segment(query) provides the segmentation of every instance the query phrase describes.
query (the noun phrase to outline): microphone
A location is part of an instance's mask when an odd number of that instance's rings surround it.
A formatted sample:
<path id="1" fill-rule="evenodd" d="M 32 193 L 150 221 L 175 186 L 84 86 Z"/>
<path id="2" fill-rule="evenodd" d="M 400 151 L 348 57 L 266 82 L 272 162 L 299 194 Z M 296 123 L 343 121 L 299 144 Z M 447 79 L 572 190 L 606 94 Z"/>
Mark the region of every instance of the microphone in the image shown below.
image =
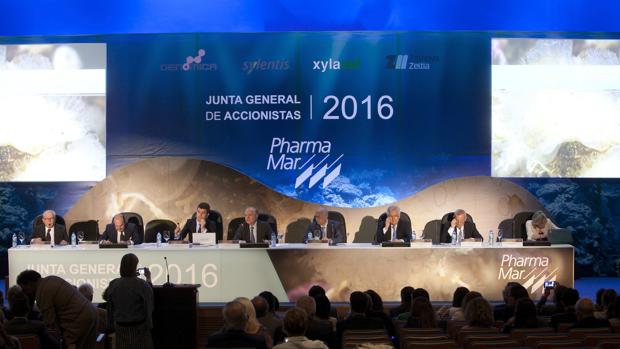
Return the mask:
<path id="1" fill-rule="evenodd" d="M 162 286 L 167 287 L 173 287 L 175 286 L 171 283 L 170 282 L 170 278 L 168 265 L 167 258 L 168 257 L 164 256 L 165 264 L 166 264 L 167 282 Z"/>

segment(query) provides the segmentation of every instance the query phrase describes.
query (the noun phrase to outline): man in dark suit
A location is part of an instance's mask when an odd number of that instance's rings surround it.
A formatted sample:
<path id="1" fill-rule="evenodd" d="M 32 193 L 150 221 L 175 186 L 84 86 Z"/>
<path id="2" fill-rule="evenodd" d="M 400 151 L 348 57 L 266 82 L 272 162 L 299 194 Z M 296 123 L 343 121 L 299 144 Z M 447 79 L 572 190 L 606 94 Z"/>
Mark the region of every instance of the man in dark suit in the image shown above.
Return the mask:
<path id="1" fill-rule="evenodd" d="M 46 210 L 42 215 L 42 219 L 43 225 L 38 224 L 35 227 L 31 241 L 31 244 L 37 244 L 50 241 L 53 241 L 53 244 L 66 245 L 69 239 L 65 226 L 56 223 L 56 213 L 51 210 Z"/>
<path id="2" fill-rule="evenodd" d="M 316 302 L 314 298 L 309 296 L 303 296 L 296 300 L 296 307 L 303 309 L 307 313 L 308 319 L 307 328 L 305 334 L 306 337 L 311 340 L 319 340 L 329 345 L 333 346 L 334 342 L 333 333 L 333 326 L 331 322 L 332 321 L 320 319 L 316 317 Z"/>
<path id="3" fill-rule="evenodd" d="M 412 233 L 411 222 L 401 218 L 400 209 L 398 206 L 389 206 L 384 219 L 379 218 L 375 241 L 380 243 L 384 241 L 401 240 L 406 242 L 410 242 Z"/>
<path id="4" fill-rule="evenodd" d="M 269 241 L 271 238 L 272 230 L 269 223 L 258 221 L 258 212 L 256 208 L 252 207 L 247 207 L 244 212 L 244 223 L 238 227 L 234 235 L 233 240 L 241 240 L 252 243 L 262 242 L 266 240 Z"/>
<path id="5" fill-rule="evenodd" d="M 449 226 L 447 224 L 442 230 L 440 240 L 443 243 L 448 243 L 452 242 L 452 233 L 456 231 L 457 235 L 464 239 L 468 239 L 472 238 L 479 239 L 483 239 L 481 235 L 477 230 L 476 226 L 473 222 L 467 221 L 467 216 L 466 212 L 462 209 L 457 209 L 454 214 Z"/>
<path id="6" fill-rule="evenodd" d="M 208 337 L 208 341 L 207 348 L 247 348 L 266 349 L 267 345 L 263 336 L 249 334 L 244 331 L 248 320 L 248 315 L 243 304 L 236 301 L 226 303 L 222 311 L 225 324 L 224 329 Z"/>
<path id="7" fill-rule="evenodd" d="M 34 320 L 29 320 L 27 316 L 30 310 L 30 304 L 28 296 L 25 294 L 19 286 L 14 286 L 9 289 L 7 296 L 11 312 L 13 316 L 11 320 L 6 322 L 3 326 L 7 334 L 12 335 L 36 335 L 39 339 L 41 349 L 55 348 L 59 348 L 59 343 L 49 334 L 45 325 L 42 321 Z"/>
<path id="8" fill-rule="evenodd" d="M 369 308 L 370 296 L 362 292 L 356 291 L 350 295 L 350 302 L 351 314 L 344 320 L 342 320 L 337 323 L 337 343 L 341 343 L 343 333 L 348 330 L 363 330 L 384 329 L 383 321 L 379 319 L 367 317 L 366 314 Z"/>
<path id="9" fill-rule="evenodd" d="M 304 243 L 308 242 L 308 236 L 312 236 L 315 239 L 327 241 L 331 243 L 342 243 L 345 241 L 344 236 L 345 234 L 341 223 L 337 221 L 328 219 L 328 210 L 322 207 L 316 210 L 313 222 L 308 227 L 305 235 L 304 236 Z"/>
<path id="10" fill-rule="evenodd" d="M 136 225 L 132 223 L 126 222 L 122 214 L 118 214 L 114 216 L 112 224 L 107 224 L 105 230 L 101 236 L 101 239 L 104 244 L 117 243 L 124 244 L 137 245 L 142 243 L 142 238 Z"/>
<path id="11" fill-rule="evenodd" d="M 182 240 L 186 241 L 193 242 L 193 234 L 198 233 L 216 232 L 216 222 L 208 220 L 210 209 L 210 205 L 205 202 L 201 202 L 197 207 L 194 217 L 187 220 L 182 230 L 177 225 L 177 229 L 175 231 L 175 240 Z"/>

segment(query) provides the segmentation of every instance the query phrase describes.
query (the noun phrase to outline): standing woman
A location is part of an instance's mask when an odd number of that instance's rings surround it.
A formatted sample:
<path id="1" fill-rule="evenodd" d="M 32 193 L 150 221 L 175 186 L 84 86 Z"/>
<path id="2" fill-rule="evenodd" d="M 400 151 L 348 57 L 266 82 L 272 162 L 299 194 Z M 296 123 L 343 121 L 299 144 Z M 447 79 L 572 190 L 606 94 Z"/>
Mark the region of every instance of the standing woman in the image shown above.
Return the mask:
<path id="1" fill-rule="evenodd" d="M 121 258 L 120 277 L 111 281 L 108 287 L 104 292 L 103 297 L 107 302 L 108 312 L 115 331 L 116 343 L 116 348 L 121 349 L 128 348 L 141 348 L 148 349 L 153 348 L 151 333 L 152 326 L 153 296 L 150 271 L 146 267 L 144 273 L 147 281 L 138 278 L 137 268 L 139 261 L 137 256 L 131 252 Z"/>

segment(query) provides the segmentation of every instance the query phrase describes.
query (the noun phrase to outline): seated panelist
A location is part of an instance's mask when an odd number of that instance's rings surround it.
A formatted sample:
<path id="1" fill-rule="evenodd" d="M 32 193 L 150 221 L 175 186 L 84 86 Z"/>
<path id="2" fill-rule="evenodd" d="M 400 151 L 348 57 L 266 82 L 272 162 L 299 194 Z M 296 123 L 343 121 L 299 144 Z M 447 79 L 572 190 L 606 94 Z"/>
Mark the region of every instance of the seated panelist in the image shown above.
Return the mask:
<path id="1" fill-rule="evenodd" d="M 536 211 L 533 215 L 531 220 L 526 221 L 525 225 L 527 234 L 527 240 L 540 240 L 544 241 L 548 239 L 549 230 L 559 228 L 552 222 L 550 221 L 542 211 Z"/>
<path id="2" fill-rule="evenodd" d="M 399 206 L 389 206 L 387 210 L 385 219 L 379 219 L 376 234 L 376 242 L 380 243 L 386 241 L 399 241 L 410 242 L 412 233 L 411 222 L 400 218 L 401 214 Z"/>
<path id="3" fill-rule="evenodd" d="M 314 219 L 308 227 L 304 236 L 304 243 L 307 243 L 309 234 L 314 238 L 312 239 L 327 241 L 330 243 L 340 243 L 344 242 L 344 231 L 341 223 L 337 221 L 328 219 L 328 209 L 321 207 L 315 213 Z"/>
<path id="4" fill-rule="evenodd" d="M 258 243 L 270 240 L 272 232 L 271 225 L 265 222 L 258 221 L 258 212 L 256 208 L 252 207 L 247 207 L 244 212 L 244 221 L 237 229 L 234 234 L 233 240 L 242 240 L 251 243 Z"/>
<path id="5" fill-rule="evenodd" d="M 53 242 L 53 244 L 62 245 L 66 245 L 69 239 L 65 226 L 56 223 L 56 213 L 52 210 L 46 210 L 42 215 L 42 220 L 43 224 L 36 225 L 30 244 L 41 244 L 47 242 Z"/>
<path id="6" fill-rule="evenodd" d="M 195 217 L 188 218 L 182 230 L 178 225 L 175 231 L 174 239 L 193 242 L 193 234 L 198 233 L 216 232 L 216 222 L 208 219 L 210 209 L 210 205 L 205 202 L 200 202 L 196 208 Z"/>
<path id="7" fill-rule="evenodd" d="M 450 223 L 450 226 L 445 228 L 441 235 L 441 243 L 448 243 L 452 242 L 452 236 L 453 232 L 456 232 L 458 237 L 459 236 L 463 239 L 484 239 L 478 231 L 475 224 L 473 222 L 467 221 L 467 213 L 462 209 L 457 209 L 454 213 L 453 218 Z"/>
<path id="8" fill-rule="evenodd" d="M 114 216 L 112 224 L 107 224 L 105 230 L 101 235 L 100 238 L 101 243 L 105 244 L 118 243 L 120 244 L 137 245 L 142 243 L 142 239 L 139 233 L 138 227 L 134 224 L 129 222 L 125 222 L 125 218 L 121 213 Z"/>

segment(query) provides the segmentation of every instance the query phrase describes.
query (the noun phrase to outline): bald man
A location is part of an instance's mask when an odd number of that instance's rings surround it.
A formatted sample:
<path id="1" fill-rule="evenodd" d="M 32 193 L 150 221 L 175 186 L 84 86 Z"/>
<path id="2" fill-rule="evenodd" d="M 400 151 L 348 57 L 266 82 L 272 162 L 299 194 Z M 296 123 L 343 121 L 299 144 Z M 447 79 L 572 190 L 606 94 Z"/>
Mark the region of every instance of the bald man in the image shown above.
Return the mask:
<path id="1" fill-rule="evenodd" d="M 114 216 L 112 224 L 107 224 L 105 230 L 101 236 L 102 243 L 107 244 L 116 243 L 120 244 L 137 245 L 142 243 L 142 239 L 135 224 L 125 221 L 123 214 L 118 214 Z"/>
<path id="2" fill-rule="evenodd" d="M 327 241 L 331 243 L 343 243 L 345 234 L 342 225 L 337 221 L 328 219 L 328 210 L 325 208 L 319 208 L 315 213 L 314 219 L 308 227 L 304 236 L 304 243 L 307 243 L 309 234 L 313 239 Z"/>
<path id="3" fill-rule="evenodd" d="M 576 324 L 572 328 L 611 328 L 610 322 L 606 319 L 597 319 L 594 315 L 594 304 L 592 300 L 588 298 L 581 298 L 575 305 L 575 313 L 577 320 Z"/>
<path id="4" fill-rule="evenodd" d="M 56 223 L 56 213 L 52 210 L 46 210 L 42 215 L 42 219 L 43 225 L 36 225 L 31 241 L 31 244 L 40 244 L 46 242 L 53 242 L 53 244 L 62 245 L 66 245 L 69 239 L 65 226 Z"/>
<path id="5" fill-rule="evenodd" d="M 251 243 L 260 243 L 270 240 L 272 232 L 271 225 L 265 222 L 258 221 L 258 212 L 256 208 L 252 207 L 247 207 L 244 212 L 244 223 L 239 226 L 234 235 L 233 240 L 242 240 Z"/>

